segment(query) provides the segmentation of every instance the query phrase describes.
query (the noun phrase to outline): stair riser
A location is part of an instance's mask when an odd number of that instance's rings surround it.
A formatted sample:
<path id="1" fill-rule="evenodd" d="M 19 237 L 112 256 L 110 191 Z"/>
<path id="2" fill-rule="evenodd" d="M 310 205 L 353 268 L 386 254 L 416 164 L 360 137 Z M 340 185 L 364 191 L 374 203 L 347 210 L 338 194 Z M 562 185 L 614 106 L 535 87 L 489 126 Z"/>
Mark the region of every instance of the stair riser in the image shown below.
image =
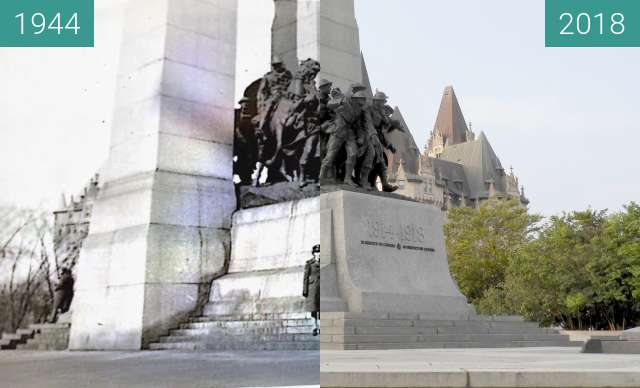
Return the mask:
<path id="1" fill-rule="evenodd" d="M 150 349 L 153 350 L 209 350 L 228 351 L 237 350 L 260 351 L 297 350 L 320 350 L 320 342 L 296 342 L 268 343 L 261 343 L 249 344 L 236 342 L 230 343 L 206 343 L 196 342 L 194 343 L 157 343 L 151 344 Z"/>
<path id="2" fill-rule="evenodd" d="M 229 342 L 233 341 L 238 342 L 247 342 L 251 343 L 268 342 L 286 342 L 309 341 L 313 341 L 314 337 L 310 334 L 294 334 L 272 335 L 253 335 L 249 334 L 237 335 L 223 335 L 203 335 L 205 336 L 193 335 L 181 336 L 173 335 L 160 338 L 160 342 L 164 343 L 175 342 Z"/>
<path id="3" fill-rule="evenodd" d="M 559 342 L 568 343 L 568 339 L 561 336 L 529 336 L 515 335 L 475 336 L 471 335 L 465 336 L 431 336 L 409 335 L 404 336 L 392 335 L 378 335 L 332 336 L 329 339 L 328 336 L 322 335 L 324 342 L 361 343 L 448 343 L 471 342 L 492 343 L 529 342 Z"/>
<path id="4" fill-rule="evenodd" d="M 262 327 L 266 328 L 281 327 L 293 327 L 314 325 L 313 320 L 285 320 L 281 321 L 222 321 L 200 322 L 191 322 L 180 325 L 181 328 L 186 329 L 195 329 L 218 328 L 258 328 Z"/>
<path id="5" fill-rule="evenodd" d="M 546 347 L 567 346 L 565 342 L 560 342 L 547 341 L 543 342 L 526 343 L 518 342 L 497 343 L 485 342 L 433 343 L 371 343 L 349 344 L 322 344 L 321 349 L 334 349 L 373 350 L 396 349 L 415 349 L 462 348 L 507 348 L 530 347 Z"/>
<path id="6" fill-rule="evenodd" d="M 529 330 L 536 330 L 541 329 L 537 323 L 531 322 L 494 322 L 472 321 L 433 321 L 411 320 L 389 319 L 339 319 L 329 323 L 334 326 L 355 327 L 371 326 L 378 327 L 406 327 L 445 328 L 471 330 L 493 330 L 497 331 L 512 330 L 516 331 Z"/>
<path id="7" fill-rule="evenodd" d="M 300 326 L 281 328 L 283 327 L 263 328 L 223 328 L 185 329 L 171 330 L 170 335 L 184 336 L 185 335 L 196 336 L 219 335 L 270 335 L 293 334 L 304 334 L 311 333 L 315 327 L 311 325 Z"/>
<path id="8" fill-rule="evenodd" d="M 413 327 L 366 327 L 344 328 L 335 328 L 328 326 L 323 328 L 329 331 L 340 331 L 352 334 L 369 334 L 410 335 L 414 334 L 429 335 L 487 335 L 494 334 L 499 335 L 503 334 L 516 335 L 536 335 L 543 336 L 557 334 L 546 330 L 506 330 L 502 331 L 484 330 L 467 330 L 452 328 L 435 328 Z M 343 334 L 338 332 L 335 334 Z"/>
<path id="9" fill-rule="evenodd" d="M 222 315 L 203 315 L 205 316 L 191 318 L 192 321 L 254 321 L 277 320 L 290 320 L 309 319 L 311 318 L 310 313 L 296 312 L 297 313 L 274 314 L 244 314 Z"/>

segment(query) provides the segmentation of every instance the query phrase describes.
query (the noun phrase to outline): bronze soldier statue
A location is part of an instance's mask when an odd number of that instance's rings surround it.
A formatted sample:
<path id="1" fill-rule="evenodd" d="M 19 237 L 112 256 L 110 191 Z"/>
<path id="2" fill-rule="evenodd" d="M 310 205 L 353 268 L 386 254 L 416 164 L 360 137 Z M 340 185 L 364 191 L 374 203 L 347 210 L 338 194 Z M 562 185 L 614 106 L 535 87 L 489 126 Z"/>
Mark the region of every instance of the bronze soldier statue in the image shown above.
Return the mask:
<path id="1" fill-rule="evenodd" d="M 320 174 L 320 179 L 329 179 L 329 174 L 331 174 L 331 178 L 335 178 L 336 159 L 343 146 L 346 148 L 346 156 L 343 183 L 352 186 L 356 186 L 352 179 L 358 153 L 358 144 L 363 144 L 366 140 L 362 133 L 365 120 L 364 116 L 366 101 L 366 96 L 363 91 L 359 91 L 350 96 L 342 95 L 335 95 L 328 104 L 328 107 L 335 110 L 335 123 L 329 131 L 329 137 L 327 145 L 327 152 L 322 162 Z"/>
<path id="2" fill-rule="evenodd" d="M 319 140 L 320 155 L 321 159 L 326 154 L 327 144 L 329 136 L 329 132 L 334 124 L 335 115 L 335 111 L 329 108 L 328 104 L 331 98 L 332 82 L 325 79 L 321 79 L 318 84 L 318 125 L 320 129 Z"/>
<path id="3" fill-rule="evenodd" d="M 258 102 L 259 130 L 263 130 L 266 123 L 268 123 L 279 101 L 285 96 L 293 77 L 291 72 L 285 68 L 283 61 L 279 56 L 275 56 L 272 61 L 272 70 L 265 74 L 262 79 L 257 96 Z"/>
<path id="4" fill-rule="evenodd" d="M 304 274 L 303 295 L 306 298 L 305 303 L 306 310 L 311 312 L 311 314 L 315 321 L 315 327 L 312 335 L 317 336 L 320 332 L 318 321 L 320 317 L 320 262 L 319 258 L 320 254 L 320 245 L 318 244 L 312 247 L 312 258 L 306 262 Z"/>
<path id="5" fill-rule="evenodd" d="M 59 313 L 64 313 L 68 311 L 70 307 L 74 292 L 74 280 L 69 268 L 62 268 L 59 278 L 59 282 L 55 289 L 53 308 L 53 310 L 49 319 L 49 323 L 55 323 Z"/>
<path id="6" fill-rule="evenodd" d="M 388 192 L 392 192 L 397 190 L 399 186 L 391 185 L 388 181 L 387 170 L 388 164 L 384 150 L 385 148 L 394 154 L 396 150 L 392 143 L 385 136 L 389 131 L 400 128 L 397 124 L 392 122 L 389 117 L 389 110 L 393 111 L 386 103 L 388 98 L 385 93 L 378 91 L 373 97 L 373 101 L 370 110 L 371 123 L 375 131 L 372 143 L 375 150 L 375 157 L 373 163 L 373 176 L 365 179 L 370 179 L 370 183 L 374 185 L 378 176 L 381 182 L 383 191 Z"/>

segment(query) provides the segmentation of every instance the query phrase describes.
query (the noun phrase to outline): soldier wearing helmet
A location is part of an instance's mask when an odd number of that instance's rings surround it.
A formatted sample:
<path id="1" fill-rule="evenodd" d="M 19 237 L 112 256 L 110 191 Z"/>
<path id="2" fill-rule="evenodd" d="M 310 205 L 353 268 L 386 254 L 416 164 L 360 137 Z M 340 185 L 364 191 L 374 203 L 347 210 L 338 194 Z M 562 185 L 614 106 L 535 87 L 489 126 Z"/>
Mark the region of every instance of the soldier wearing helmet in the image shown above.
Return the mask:
<path id="1" fill-rule="evenodd" d="M 330 129 L 334 123 L 335 113 L 333 110 L 328 108 L 328 104 L 331 98 L 332 82 L 325 79 L 321 79 L 318 84 L 318 98 L 319 102 L 318 109 L 318 124 L 320 127 L 320 154 L 325 155 Z"/>
<path id="2" fill-rule="evenodd" d="M 263 130 L 265 126 L 271 119 L 271 115 L 275 109 L 278 103 L 286 94 L 292 79 L 292 74 L 284 65 L 282 58 L 278 56 L 274 56 L 272 62 L 272 70 L 265 74 L 262 79 L 257 95 L 258 103 L 259 130 Z"/>
<path id="3" fill-rule="evenodd" d="M 366 139 L 362 135 L 363 128 L 366 128 L 365 121 L 365 116 L 366 96 L 363 91 L 358 91 L 349 97 L 337 93 L 328 104 L 328 108 L 335 110 L 335 123 L 329 131 L 329 137 L 327 145 L 327 151 L 322 163 L 320 174 L 321 179 L 335 178 L 336 166 L 336 159 L 343 146 L 346 148 L 346 156 L 343 183 L 352 186 L 356 185 L 352 179 L 358 153 L 358 143 L 363 144 Z"/>
<path id="4" fill-rule="evenodd" d="M 392 153 L 396 152 L 395 147 L 390 143 L 386 137 L 386 133 L 394 129 L 395 125 L 391 122 L 388 112 L 389 107 L 386 103 L 388 98 L 385 92 L 377 91 L 373 97 L 373 102 L 370 108 L 371 123 L 374 130 L 371 131 L 374 156 L 372 167 L 374 173 L 373 176 L 369 176 L 370 183 L 374 184 L 378 177 L 380 177 L 383 191 L 388 192 L 392 192 L 398 189 L 397 186 L 388 184 L 387 169 L 388 164 L 384 150 L 387 149 Z"/>

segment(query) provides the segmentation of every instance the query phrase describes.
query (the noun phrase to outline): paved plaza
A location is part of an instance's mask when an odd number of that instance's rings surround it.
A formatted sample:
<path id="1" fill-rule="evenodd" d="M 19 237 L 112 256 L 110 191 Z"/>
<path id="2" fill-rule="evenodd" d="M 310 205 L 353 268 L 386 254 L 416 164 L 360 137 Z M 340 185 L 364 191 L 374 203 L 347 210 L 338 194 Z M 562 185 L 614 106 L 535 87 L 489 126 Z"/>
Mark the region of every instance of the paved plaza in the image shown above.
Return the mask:
<path id="1" fill-rule="evenodd" d="M 590 354 L 581 354 L 576 347 L 548 347 L 544 348 L 476 349 L 386 350 L 356 351 L 321 351 L 321 387 L 329 387 L 640 387 L 640 355 Z"/>
<path id="2" fill-rule="evenodd" d="M 225 352 L 184 352 L 162 351 L 124 352 L 47 352 L 11 351 L 0 353 L 0 387 L 5 388 L 121 388 L 139 388 L 143 387 L 162 388 L 261 387 L 292 386 L 319 386 L 319 351 Z"/>

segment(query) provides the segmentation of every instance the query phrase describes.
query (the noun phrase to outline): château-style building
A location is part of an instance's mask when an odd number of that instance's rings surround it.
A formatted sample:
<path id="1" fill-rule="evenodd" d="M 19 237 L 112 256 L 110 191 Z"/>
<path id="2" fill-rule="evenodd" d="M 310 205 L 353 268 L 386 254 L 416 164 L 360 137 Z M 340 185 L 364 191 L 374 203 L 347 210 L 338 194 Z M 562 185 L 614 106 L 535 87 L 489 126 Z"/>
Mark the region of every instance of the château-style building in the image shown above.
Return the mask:
<path id="1" fill-rule="evenodd" d="M 395 108 L 393 118 L 399 121 L 405 132 L 395 131 L 388 135 L 397 149 L 396 154 L 387 153 L 389 161 L 388 170 L 390 181 L 399 186 L 397 193 L 407 196 L 419 201 L 433 204 L 445 210 L 451 207 L 477 207 L 481 202 L 493 197 L 505 199 L 516 198 L 524 205 L 529 203 L 519 182 L 513 171 L 506 172 L 483 131 L 477 137 L 466 122 L 452 86 L 447 86 L 444 90 L 436 121 L 425 148 L 421 153 L 408 127 L 405 122 L 399 109 Z"/>
<path id="2" fill-rule="evenodd" d="M 88 234 L 93 205 L 99 191 L 99 175 L 96 174 L 85 187 L 80 195 L 76 196 L 72 195 L 68 198 L 63 194 L 61 198 L 60 208 L 53 212 L 54 218 L 54 239 L 53 239 L 55 254 L 60 265 L 69 268 L 74 268 L 77 262 L 82 243 Z"/>

